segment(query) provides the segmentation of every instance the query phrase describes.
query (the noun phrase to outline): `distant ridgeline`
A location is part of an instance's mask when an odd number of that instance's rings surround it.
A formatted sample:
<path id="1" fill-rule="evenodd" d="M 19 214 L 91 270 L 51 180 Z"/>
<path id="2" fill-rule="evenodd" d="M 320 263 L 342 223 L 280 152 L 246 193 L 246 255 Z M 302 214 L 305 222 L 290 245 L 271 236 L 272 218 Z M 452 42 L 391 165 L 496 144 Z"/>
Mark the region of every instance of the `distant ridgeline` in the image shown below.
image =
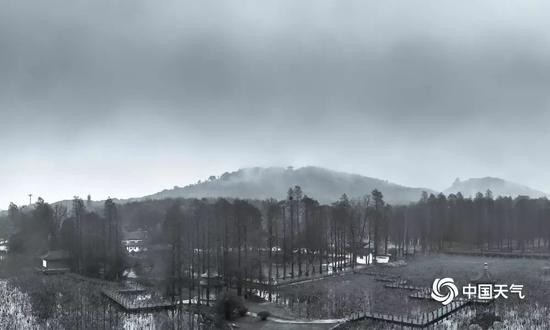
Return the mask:
<path id="1" fill-rule="evenodd" d="M 373 189 L 377 189 L 383 193 L 387 201 L 393 204 L 407 203 L 419 200 L 423 191 L 431 192 L 435 191 L 425 188 L 412 188 L 365 176 L 334 171 L 317 167 L 306 167 L 295 169 L 291 168 L 275 167 L 263 168 L 256 167 L 243 169 L 216 177 L 212 176 L 208 180 L 183 187 L 177 187 L 144 197 L 153 199 L 181 197 L 224 197 L 254 199 L 264 199 L 268 198 L 285 199 L 289 187 L 300 186 L 305 195 L 313 197 L 323 203 L 332 203 L 345 193 L 350 197 L 361 197 L 370 193 Z"/>
<path id="2" fill-rule="evenodd" d="M 474 197 L 479 193 L 486 193 L 489 189 L 495 197 L 500 196 L 510 196 L 514 197 L 521 196 L 528 196 L 532 198 L 548 197 L 547 193 L 530 188 L 526 186 L 511 182 L 499 178 L 489 177 L 485 177 L 483 178 L 475 178 L 462 181 L 458 178 L 454 181 L 453 185 L 443 192 L 447 195 L 460 192 L 463 196 L 470 197 Z"/>
<path id="3" fill-rule="evenodd" d="M 274 167 L 265 168 L 255 167 L 222 174 L 218 177 L 212 176 L 206 180 L 188 186 L 169 189 L 141 198 L 142 199 L 155 199 L 184 197 L 209 198 L 223 197 L 230 198 L 261 199 L 271 198 L 284 199 L 289 187 L 300 186 L 305 195 L 313 197 L 323 203 L 331 203 L 339 198 L 344 193 L 351 198 L 363 197 L 375 189 L 381 191 L 389 204 L 405 204 L 418 201 L 424 192 L 437 194 L 435 190 L 424 188 L 413 188 L 378 179 L 355 174 L 339 172 L 317 167 L 290 168 Z M 535 198 L 547 196 L 545 193 L 522 185 L 506 181 L 502 179 L 488 177 L 461 181 L 457 179 L 452 186 L 443 191 L 446 195 L 459 192 L 466 197 L 474 197 L 479 192 L 484 194 L 491 189 L 493 196 L 529 196 Z"/>
<path id="4" fill-rule="evenodd" d="M 112 199 L 117 203 L 123 203 L 171 198 L 237 198 L 255 200 L 261 200 L 270 198 L 285 199 L 289 187 L 300 186 L 304 194 L 313 198 L 322 203 L 329 204 L 339 199 L 344 192 L 349 198 L 361 198 L 376 189 L 382 192 L 387 202 L 392 205 L 406 204 L 420 200 L 423 192 L 437 194 L 434 189 L 409 187 L 370 177 L 354 174 L 339 172 L 323 168 L 310 166 L 296 169 L 279 167 L 257 167 L 240 169 L 231 173 L 227 172 L 219 176 L 210 176 L 207 180 L 181 187 L 175 186 L 171 189 L 167 189 L 147 196 L 125 199 Z M 477 193 L 485 194 L 489 189 L 494 197 L 503 196 L 528 196 L 532 198 L 547 197 L 548 194 L 523 185 L 492 177 L 484 177 L 465 180 L 456 179 L 452 185 L 442 192 L 446 195 L 460 193 L 465 197 L 475 197 Z M 89 209 L 100 210 L 103 206 L 103 201 L 86 200 L 86 205 Z M 72 199 L 56 202 L 70 209 Z M 0 211 L 0 216 L 5 215 L 7 211 Z"/>

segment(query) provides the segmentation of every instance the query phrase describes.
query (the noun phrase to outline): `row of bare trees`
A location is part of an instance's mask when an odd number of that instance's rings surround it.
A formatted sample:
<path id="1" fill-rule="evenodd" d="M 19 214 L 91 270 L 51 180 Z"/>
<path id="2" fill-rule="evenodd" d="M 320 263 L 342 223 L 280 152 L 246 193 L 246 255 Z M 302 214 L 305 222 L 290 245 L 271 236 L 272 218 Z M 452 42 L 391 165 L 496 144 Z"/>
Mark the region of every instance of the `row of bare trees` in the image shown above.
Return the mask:
<path id="1" fill-rule="evenodd" d="M 389 233 L 386 223 L 388 208 L 380 192 L 374 191 L 372 197 L 368 196 L 360 200 L 350 201 L 346 195 L 332 205 L 322 205 L 317 201 L 304 195 L 297 185 L 288 191 L 288 199 L 281 201 L 271 199 L 263 201 L 228 200 L 224 199 L 210 200 L 175 200 L 166 212 L 162 227 L 163 236 L 158 240 L 168 244 L 170 261 L 166 268 L 167 290 L 174 300 L 195 297 L 207 303 L 211 293 L 226 288 L 235 288 L 240 296 L 263 284 L 274 284 L 278 282 L 318 274 L 338 272 L 357 265 L 356 257 L 367 253 L 369 249 L 388 251 Z"/>
<path id="2" fill-rule="evenodd" d="M 105 200 L 103 215 L 102 216 L 86 207 L 82 199 L 75 197 L 72 202 L 70 211 L 63 203 L 58 203 L 52 206 L 40 197 L 28 212 L 26 207 L 21 208 L 11 203 L 8 212 L 8 217 L 16 229 L 14 234 L 10 238 L 10 251 L 29 254 L 35 256 L 44 254 L 49 251 L 64 250 L 70 253 L 72 262 L 71 267 L 75 273 L 91 275 L 100 275 L 107 278 L 117 278 L 123 269 L 123 261 L 121 247 L 120 223 L 115 203 L 111 199 Z"/>
<path id="3" fill-rule="evenodd" d="M 418 247 L 422 251 L 437 251 L 453 248 L 509 251 L 546 250 L 550 249 L 550 202 L 547 198 L 532 199 L 526 196 L 494 198 L 492 193 L 489 189 L 485 194 L 479 193 L 473 198 L 465 198 L 459 193 L 446 196 L 442 194 L 437 195 L 424 193 L 420 201 L 406 206 L 400 206 L 394 207 L 389 218 L 390 233 L 393 242 L 397 243 L 401 249 Z"/>
<path id="4" fill-rule="evenodd" d="M 436 252 L 451 248 L 517 250 L 550 248 L 550 202 L 545 199 L 499 197 L 495 199 L 490 192 L 466 199 L 460 194 L 443 195 L 423 194 L 419 202 L 406 205 L 391 206 L 384 202 L 382 193 L 377 190 L 360 199 L 350 199 L 345 195 L 330 205 L 323 205 L 302 193 L 300 186 L 289 189 L 287 199 L 280 201 L 270 199 L 262 202 L 237 200 L 196 200 L 178 213 L 174 211 L 168 212 L 164 228 L 172 234 L 174 252 L 186 244 L 185 253 L 173 252 L 177 257 L 171 268 L 178 269 L 185 264 L 186 272 L 177 271 L 171 278 L 176 282 L 187 276 L 189 290 L 211 290 L 198 285 L 202 277 L 210 278 L 213 272 L 225 280 L 224 287 L 236 287 L 239 294 L 245 294 L 259 282 L 268 284 L 316 274 L 330 273 L 356 267 L 359 256 L 389 254 L 394 257 L 421 252 Z M 176 201 L 173 207 L 181 210 L 181 201 Z"/>
<path id="5" fill-rule="evenodd" d="M 246 294 L 261 283 L 267 284 L 320 274 L 332 273 L 357 266 L 358 256 L 390 254 L 394 257 L 419 252 L 435 252 L 450 248 L 516 250 L 550 249 L 550 202 L 546 199 L 494 197 L 490 191 L 468 199 L 458 193 L 447 196 L 424 193 L 418 202 L 407 205 L 389 206 L 384 200 L 382 193 L 376 190 L 360 199 L 350 199 L 345 195 L 331 205 L 325 205 L 304 194 L 299 186 L 290 188 L 285 200 L 248 201 L 237 199 L 180 199 L 136 202 L 118 206 L 111 200 L 105 201 L 102 213 L 90 210 L 81 199 L 75 198 L 70 212 L 57 205 L 52 207 L 40 198 L 31 212 L 25 212 L 13 204 L 7 214 L 17 229 L 10 242 L 15 250 L 31 252 L 60 248 L 72 251 L 75 271 L 92 274 L 102 269 L 105 276 L 116 277 L 124 266 L 120 246 L 122 221 L 127 226 L 145 226 L 150 233 L 154 247 L 150 252 L 151 263 L 165 264 L 162 272 L 167 291 L 176 299 L 199 297 L 207 302 L 211 294 L 228 287 L 235 288 L 239 294 Z"/>

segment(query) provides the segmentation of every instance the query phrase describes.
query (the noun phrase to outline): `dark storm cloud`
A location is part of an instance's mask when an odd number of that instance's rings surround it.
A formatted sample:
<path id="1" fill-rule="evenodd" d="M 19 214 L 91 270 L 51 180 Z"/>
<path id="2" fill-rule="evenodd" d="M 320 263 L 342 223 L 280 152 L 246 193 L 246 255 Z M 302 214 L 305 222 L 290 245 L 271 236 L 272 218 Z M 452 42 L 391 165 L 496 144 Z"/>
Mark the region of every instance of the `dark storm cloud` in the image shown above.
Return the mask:
<path id="1" fill-rule="evenodd" d="M 92 177 L 101 176 L 101 169 L 135 167 L 135 171 L 168 169 L 174 175 L 158 180 L 164 185 L 197 177 L 188 172 L 225 171 L 231 166 L 299 163 L 338 167 L 407 184 L 442 188 L 457 175 L 503 175 L 550 191 L 550 177 L 539 173 L 550 159 L 540 153 L 525 150 L 525 143 L 543 149 L 549 137 L 547 131 L 550 82 L 550 27 L 543 14 L 550 8 L 545 2 L 526 1 L 520 4 L 506 1 L 454 2 L 277 1 L 199 2 L 175 1 L 55 1 L 5 1 L 0 4 L 0 103 L 3 121 L 0 146 L 12 155 L 1 176 L 30 162 L 46 164 L 37 176 L 72 170 L 76 181 L 86 186 L 89 179 L 79 179 L 78 169 L 96 167 Z M 121 194 L 133 194 L 133 177 L 120 178 Z M 8 182 L 33 190 L 24 170 L 18 171 L 19 180 Z M 13 197 L 3 186 L 0 202 Z M 151 154 L 167 163 L 151 165 Z M 439 164 L 448 170 L 439 172 L 426 169 Z M 187 164 L 186 174 L 177 173 L 183 163 Z M 143 190 L 160 188 L 149 183 Z M 96 191 L 107 194 L 108 186 Z"/>

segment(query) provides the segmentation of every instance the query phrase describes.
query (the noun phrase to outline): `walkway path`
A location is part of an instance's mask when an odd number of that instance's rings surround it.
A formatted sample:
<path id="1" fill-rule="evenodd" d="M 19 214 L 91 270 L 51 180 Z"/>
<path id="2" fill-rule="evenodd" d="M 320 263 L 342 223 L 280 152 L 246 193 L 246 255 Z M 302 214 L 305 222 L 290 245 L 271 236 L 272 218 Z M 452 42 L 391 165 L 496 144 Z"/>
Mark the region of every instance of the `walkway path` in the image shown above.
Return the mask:
<path id="1" fill-rule="evenodd" d="M 344 322 L 348 320 L 344 318 L 340 319 L 325 319 L 303 320 L 291 320 L 279 318 L 275 316 L 270 316 L 266 319 L 268 320 L 276 323 L 293 324 L 334 324 Z M 247 314 L 253 317 L 258 317 L 257 313 L 252 312 L 248 312 Z"/>
<path id="2" fill-rule="evenodd" d="M 354 313 L 343 322 L 336 325 L 331 329 L 337 329 L 344 326 L 347 323 L 360 321 L 370 319 L 370 320 L 379 321 L 396 324 L 403 326 L 417 328 L 424 328 L 439 322 L 462 309 L 473 304 L 488 304 L 494 301 L 482 301 L 476 300 L 458 299 L 445 306 L 443 306 L 433 311 L 422 314 L 417 317 L 401 316 L 367 312 Z"/>

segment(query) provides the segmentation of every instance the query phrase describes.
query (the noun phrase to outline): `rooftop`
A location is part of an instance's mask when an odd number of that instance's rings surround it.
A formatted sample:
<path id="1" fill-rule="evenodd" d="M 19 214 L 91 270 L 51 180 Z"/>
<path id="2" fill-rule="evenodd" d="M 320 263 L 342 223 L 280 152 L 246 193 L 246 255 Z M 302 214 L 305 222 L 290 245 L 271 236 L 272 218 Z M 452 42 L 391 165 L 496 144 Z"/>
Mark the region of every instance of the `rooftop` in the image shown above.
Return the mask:
<path id="1" fill-rule="evenodd" d="M 476 277 L 472 279 L 472 282 L 476 284 L 489 284 L 494 283 L 494 279 L 491 273 L 489 272 L 487 263 L 484 263 L 483 271 Z"/>
<path id="2" fill-rule="evenodd" d="M 65 260 L 70 259 L 70 255 L 68 251 L 64 250 L 51 250 L 53 251 L 49 251 L 45 254 L 41 256 L 41 259 L 48 260 Z"/>
<path id="3" fill-rule="evenodd" d="M 123 240 L 146 240 L 148 237 L 148 233 L 147 231 L 139 230 L 135 230 L 137 231 L 127 232 L 123 233 Z"/>

